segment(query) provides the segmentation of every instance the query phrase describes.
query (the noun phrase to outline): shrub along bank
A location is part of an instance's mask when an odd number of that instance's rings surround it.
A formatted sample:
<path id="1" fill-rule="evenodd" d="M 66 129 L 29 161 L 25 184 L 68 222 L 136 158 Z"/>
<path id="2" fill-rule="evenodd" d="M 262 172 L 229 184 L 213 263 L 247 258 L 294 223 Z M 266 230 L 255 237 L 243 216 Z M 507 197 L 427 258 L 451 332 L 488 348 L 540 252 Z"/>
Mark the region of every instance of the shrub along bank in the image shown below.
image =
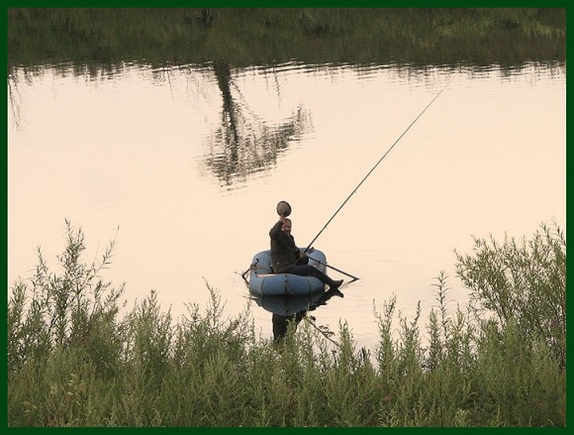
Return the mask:
<path id="1" fill-rule="evenodd" d="M 155 291 L 120 319 L 122 287 L 116 288 L 99 276 L 102 269 L 109 265 L 116 241 L 111 242 L 100 262 L 83 263 L 84 234 L 67 222 L 67 246 L 58 258 L 63 272 L 50 272 L 40 251 L 35 274 L 30 280 L 16 282 L 10 292 L 8 311 L 8 426 L 562 426 L 566 424 L 565 298 L 566 246 L 564 234 L 556 224 L 541 225 L 530 239 L 498 241 L 476 238 L 474 252 L 458 255 L 457 274 L 471 291 L 471 301 L 466 309 L 447 310 L 447 277 L 442 272 L 436 281 L 438 306 L 421 326 L 419 314 L 412 320 L 395 315 L 395 298 L 385 303 L 381 312 L 375 312 L 380 338 L 375 349 L 358 349 L 348 324 L 340 323 L 336 348 L 307 320 L 295 330 L 294 324 L 279 343 L 257 336 L 248 308 L 235 318 L 224 318 L 219 293 L 208 286 L 211 298 L 203 311 L 196 305 L 189 306 L 188 315 L 173 323 L 170 313 L 161 311 Z"/>

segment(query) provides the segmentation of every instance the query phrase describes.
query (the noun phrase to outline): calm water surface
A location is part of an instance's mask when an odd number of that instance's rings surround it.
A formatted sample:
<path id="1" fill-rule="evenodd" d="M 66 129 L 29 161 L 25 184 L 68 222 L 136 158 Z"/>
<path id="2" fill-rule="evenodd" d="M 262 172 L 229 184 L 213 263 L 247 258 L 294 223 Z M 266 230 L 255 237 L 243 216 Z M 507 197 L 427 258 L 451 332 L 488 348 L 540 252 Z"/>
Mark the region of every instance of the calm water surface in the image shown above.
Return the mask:
<path id="1" fill-rule="evenodd" d="M 100 256 L 117 231 L 117 247 L 111 268 L 103 276 L 118 285 L 125 281 L 128 308 L 157 289 L 162 306 L 176 317 L 186 312 L 186 303 L 205 305 L 209 298 L 206 283 L 219 290 L 230 317 L 250 306 L 257 329 L 266 337 L 271 336 L 271 313 L 251 302 L 240 274 L 247 269 L 254 254 L 269 247 L 268 232 L 277 219 L 275 204 L 286 199 L 293 207 L 293 233 L 298 244 L 307 245 L 372 167 L 438 92 L 452 79 L 448 87 L 387 156 L 313 245 L 324 251 L 330 264 L 361 278 L 343 289 L 344 298 L 335 298 L 313 312 L 317 323 L 337 330 L 339 321 L 347 321 L 358 343 L 372 348 L 377 342 L 376 310 L 396 294 L 398 311 L 411 318 L 420 300 L 423 313 L 421 325 L 435 303 L 435 278 L 443 269 L 449 276 L 451 306 L 464 305 L 469 297 L 454 275 L 455 249 L 463 254 L 472 250 L 472 236 L 529 236 L 540 223 L 554 219 L 565 228 L 565 70 L 529 65 L 519 70 L 486 69 L 481 72 L 435 68 L 418 74 L 393 67 L 314 66 L 292 63 L 269 69 L 225 70 L 193 66 L 157 70 L 128 64 L 115 74 L 93 78 L 61 73 L 47 66 L 34 76 L 16 75 L 10 82 L 9 123 L 9 286 L 17 277 L 30 278 L 35 264 L 35 247 L 40 246 L 51 267 L 56 268 L 56 256 L 64 247 L 65 218 L 85 230 L 88 262 Z M 331 270 L 332 277 L 345 277 Z"/>

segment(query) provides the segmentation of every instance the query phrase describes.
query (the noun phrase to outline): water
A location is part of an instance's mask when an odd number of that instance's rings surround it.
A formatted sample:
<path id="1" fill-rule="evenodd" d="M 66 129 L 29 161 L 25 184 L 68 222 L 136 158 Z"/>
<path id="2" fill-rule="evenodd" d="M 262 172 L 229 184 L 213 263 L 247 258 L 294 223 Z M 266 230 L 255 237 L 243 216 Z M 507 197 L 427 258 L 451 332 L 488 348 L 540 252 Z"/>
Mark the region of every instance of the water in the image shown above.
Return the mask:
<path id="1" fill-rule="evenodd" d="M 157 289 L 163 307 L 176 317 L 186 312 L 186 303 L 205 305 L 209 297 L 206 283 L 219 290 L 231 317 L 250 305 L 257 328 L 265 338 L 271 336 L 271 313 L 251 302 L 241 276 L 256 252 L 269 248 L 268 231 L 278 218 L 274 208 L 279 200 L 287 200 L 293 208 L 293 234 L 299 244 L 306 247 L 361 180 L 431 100 L 452 79 L 450 85 L 398 143 L 314 243 L 334 266 L 361 278 L 343 289 L 344 298 L 334 297 L 313 312 L 317 324 L 336 330 L 340 321 L 347 321 L 358 344 L 373 348 L 377 340 L 376 311 L 394 294 L 402 315 L 413 316 L 420 300 L 424 317 L 435 303 L 435 277 L 443 270 L 450 275 L 449 303 L 464 306 L 469 296 L 454 275 L 455 251 L 469 253 L 473 237 L 530 235 L 540 223 L 554 219 L 565 228 L 565 69 L 529 64 L 516 70 L 431 68 L 417 74 L 395 66 L 309 65 L 294 61 L 271 68 L 228 69 L 191 65 L 157 69 L 129 63 L 112 75 L 82 76 L 46 65 L 35 75 L 16 74 L 10 82 L 8 153 L 9 285 L 18 277 L 31 277 L 35 263 L 35 248 L 40 245 L 51 267 L 56 268 L 55 255 L 63 251 L 65 218 L 86 232 L 87 262 L 102 255 L 108 241 L 118 235 L 113 264 L 103 275 L 117 285 L 125 281 L 128 308 Z M 345 277 L 331 270 L 333 278 Z"/>

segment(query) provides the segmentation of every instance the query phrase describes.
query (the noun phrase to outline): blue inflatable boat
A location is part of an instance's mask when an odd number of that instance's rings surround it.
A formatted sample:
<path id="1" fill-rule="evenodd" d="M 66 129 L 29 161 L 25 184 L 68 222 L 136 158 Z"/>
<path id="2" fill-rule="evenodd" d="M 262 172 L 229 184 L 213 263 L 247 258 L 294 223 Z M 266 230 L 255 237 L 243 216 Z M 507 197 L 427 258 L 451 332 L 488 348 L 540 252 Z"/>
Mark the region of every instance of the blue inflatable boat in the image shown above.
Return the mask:
<path id="1" fill-rule="evenodd" d="M 285 273 L 283 274 L 276 274 L 272 271 L 270 250 L 266 250 L 258 253 L 254 257 L 249 272 L 248 286 L 251 293 L 262 296 L 308 296 L 325 290 L 325 284 L 317 278 L 309 276 L 303 276 Z M 326 257 L 322 251 L 315 249 L 309 259 L 309 264 L 324 272 L 325 272 Z"/>

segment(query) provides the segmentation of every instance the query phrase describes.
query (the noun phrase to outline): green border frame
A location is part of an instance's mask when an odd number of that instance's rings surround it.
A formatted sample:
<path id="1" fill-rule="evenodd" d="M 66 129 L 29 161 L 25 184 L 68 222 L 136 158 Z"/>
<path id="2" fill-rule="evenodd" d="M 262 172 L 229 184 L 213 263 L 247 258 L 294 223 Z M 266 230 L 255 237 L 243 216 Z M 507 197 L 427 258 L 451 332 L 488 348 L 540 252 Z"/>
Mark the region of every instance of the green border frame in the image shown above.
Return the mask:
<path id="1" fill-rule="evenodd" d="M 185 0 L 83 0 L 8 0 L 3 3 L 0 14 L 3 31 L 0 36 L 2 44 L 2 66 L 7 84 L 7 9 L 15 7 L 32 7 L 45 8 L 52 7 L 75 8 L 132 8 L 150 7 L 167 8 L 203 6 L 234 8 L 257 7 L 271 8 L 322 7 L 370 8 L 377 7 L 412 8 L 423 7 L 449 7 L 458 8 L 481 7 L 497 8 L 510 7 L 525 8 L 534 7 L 566 9 L 567 49 L 567 59 L 570 46 L 568 39 L 569 29 L 573 20 L 568 2 L 564 0 L 478 0 L 466 2 L 451 0 L 435 0 L 429 1 L 413 0 L 296 0 L 279 2 L 259 0 L 205 0 L 200 2 Z M 3 104 L 4 124 L 4 139 L 6 146 L 0 163 L 5 170 L 2 186 L 2 201 L 8 208 L 8 146 L 7 104 Z M 0 369 L 2 373 L 0 387 L 4 393 L 1 400 L 2 406 L 0 413 L 0 427 L 7 427 L 7 355 L 3 352 Z M 0 277 L 6 284 L 6 295 L 2 300 L 2 311 L 7 314 L 7 291 L 11 284 L 7 280 L 8 246 L 9 229 L 8 216 L 6 211 L 2 242 L 4 246 L 5 257 Z M 7 349 L 7 325 L 5 321 L 0 328 L 2 349 Z M 569 197 L 569 181 L 568 172 L 570 156 L 566 151 L 566 171 L 567 175 L 566 198 L 567 206 Z M 2 101 L 7 102 L 7 86 L 2 86 Z M 334 429 L 313 429 L 314 432 L 319 431 L 330 432 Z M 571 117 L 567 109 L 566 120 L 568 126 Z M 294 431 L 302 428 L 275 429 L 281 431 L 289 430 Z M 572 383 L 567 376 L 567 393 Z M 566 421 L 568 427 L 571 420 L 567 414 Z M 8 428 L 12 430 L 33 430 L 18 428 Z M 86 430 L 86 428 L 75 428 L 74 430 Z M 569 86 L 567 77 L 567 99 Z M 570 220 L 567 215 L 566 226 Z M 568 133 L 566 147 L 568 151 Z M 432 430 L 444 430 L 444 427 Z M 254 428 L 244 428 L 250 431 Z M 376 429 L 361 429 L 371 431 Z M 524 430 L 523 427 L 515 430 Z"/>

